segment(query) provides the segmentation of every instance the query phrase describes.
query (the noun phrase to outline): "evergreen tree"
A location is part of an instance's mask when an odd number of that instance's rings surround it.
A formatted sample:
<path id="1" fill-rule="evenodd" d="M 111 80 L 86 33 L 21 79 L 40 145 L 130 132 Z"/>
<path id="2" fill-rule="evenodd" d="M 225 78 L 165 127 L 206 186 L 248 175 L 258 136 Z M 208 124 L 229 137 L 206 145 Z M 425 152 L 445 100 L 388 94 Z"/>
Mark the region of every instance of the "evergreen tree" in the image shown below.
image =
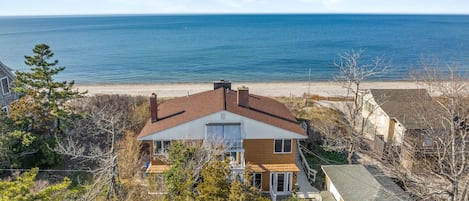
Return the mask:
<path id="1" fill-rule="evenodd" d="M 218 160 L 223 158 L 225 152 L 223 149 L 197 145 L 197 144 L 188 145 L 181 142 L 173 142 L 169 150 L 169 162 L 171 166 L 168 171 L 163 172 L 166 189 L 165 200 L 197 200 L 202 201 L 211 200 L 250 201 L 265 201 L 270 199 L 262 197 L 260 190 L 252 186 L 249 177 L 249 167 L 246 172 L 243 176 L 243 182 L 238 181 L 242 178 L 232 178 L 232 171 L 229 165 L 228 161 Z"/>
<path id="2" fill-rule="evenodd" d="M 260 190 L 253 186 L 251 184 L 250 172 L 249 167 L 244 175 L 244 178 L 242 183 L 239 179 L 235 179 L 231 182 L 229 191 L 229 195 L 228 200 L 231 201 L 267 201 L 271 199 L 262 196 Z"/>
<path id="3" fill-rule="evenodd" d="M 74 81 L 55 81 L 54 77 L 64 70 L 66 67 L 54 67 L 58 64 L 57 60 L 50 61 L 54 55 L 47 44 L 39 44 L 34 47 L 32 56 L 25 56 L 25 64 L 30 66 L 30 72 L 16 72 L 16 77 L 12 87 L 13 91 L 20 94 L 21 98 L 10 105 L 10 110 L 9 117 L 3 119 L 3 123 L 6 124 L 6 129 L 2 129 L 2 133 L 3 141 L 8 142 L 3 144 L 4 149 L 6 144 L 11 151 L 9 167 L 17 167 L 24 168 L 37 166 L 42 167 L 56 165 L 61 158 L 50 149 L 55 147 L 55 135 L 60 137 L 62 124 L 73 116 L 66 103 L 70 100 L 81 97 L 87 92 L 82 93 L 73 90 Z M 24 136 L 33 141 L 24 144 Z"/>
<path id="4" fill-rule="evenodd" d="M 165 196 L 165 200 L 194 200 L 194 193 L 193 189 L 195 185 L 192 181 L 194 176 L 192 170 L 187 166 L 187 162 L 191 160 L 191 157 L 195 155 L 196 148 L 186 147 L 181 142 L 176 142 L 171 145 L 169 152 L 169 160 L 171 165 L 170 169 L 164 172 L 164 179 L 166 186 L 167 190 L 167 194 Z"/>
<path id="5" fill-rule="evenodd" d="M 17 71 L 13 89 L 16 92 L 22 95 L 22 101 L 12 111 L 12 115 L 18 117 L 22 116 L 28 118 L 29 127 L 34 131 L 42 132 L 42 134 L 52 134 L 59 129 L 60 121 L 67 117 L 70 113 L 65 106 L 66 101 L 81 97 L 87 92 L 73 91 L 74 81 L 55 81 L 53 77 L 57 75 L 65 69 L 65 67 L 54 67 L 58 64 L 58 60 L 54 60 L 50 62 L 54 54 L 48 45 L 44 44 L 39 44 L 34 47 L 32 56 L 25 56 L 25 64 L 31 67 L 31 72 L 21 72 Z"/>
<path id="6" fill-rule="evenodd" d="M 64 178 L 63 182 L 43 188 L 38 191 L 34 190 L 35 184 L 35 179 L 39 169 L 34 167 L 31 171 L 24 173 L 11 181 L 8 180 L 0 181 L 0 201 L 32 201 L 37 200 L 48 201 L 63 200 L 67 195 L 68 191 L 67 189 L 72 182 L 66 177 Z"/>
<path id="7" fill-rule="evenodd" d="M 231 169 L 230 171 L 229 165 L 227 161 L 212 161 L 205 165 L 205 166 L 201 173 L 202 177 L 202 182 L 198 184 L 197 188 L 199 192 L 198 200 L 202 201 L 215 200 L 225 200 L 228 198 L 230 191 L 230 184 L 228 180 L 230 177 Z"/>

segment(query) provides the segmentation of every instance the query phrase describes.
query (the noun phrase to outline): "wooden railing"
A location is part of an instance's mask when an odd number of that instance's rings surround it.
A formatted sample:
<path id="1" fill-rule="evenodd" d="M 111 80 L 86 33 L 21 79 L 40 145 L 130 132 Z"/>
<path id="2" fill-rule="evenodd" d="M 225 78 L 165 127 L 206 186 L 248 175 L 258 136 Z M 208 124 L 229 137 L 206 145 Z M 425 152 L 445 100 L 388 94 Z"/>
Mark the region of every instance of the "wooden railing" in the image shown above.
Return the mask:
<path id="1" fill-rule="evenodd" d="M 300 156 L 301 164 L 306 175 L 310 183 L 314 183 L 316 179 L 316 177 L 317 171 L 313 169 L 309 166 L 309 164 L 306 159 L 303 153 L 303 145 L 301 145 L 299 140 L 297 140 L 297 148 Z"/>
<path id="2" fill-rule="evenodd" d="M 437 151 L 436 143 L 431 146 L 425 146 L 421 145 L 424 143 L 420 140 L 418 139 L 413 139 L 405 138 L 403 144 L 404 146 L 407 150 L 412 152 L 413 154 L 421 156 L 426 155 L 431 155 L 436 153 Z"/>

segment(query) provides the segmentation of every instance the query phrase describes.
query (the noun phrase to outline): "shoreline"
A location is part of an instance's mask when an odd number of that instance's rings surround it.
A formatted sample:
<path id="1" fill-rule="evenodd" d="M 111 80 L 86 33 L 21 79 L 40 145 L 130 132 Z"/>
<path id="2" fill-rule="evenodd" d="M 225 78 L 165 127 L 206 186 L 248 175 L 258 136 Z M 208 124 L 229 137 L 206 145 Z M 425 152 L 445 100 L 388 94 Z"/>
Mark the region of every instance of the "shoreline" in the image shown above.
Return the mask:
<path id="1" fill-rule="evenodd" d="M 156 93 L 160 97 L 172 97 L 185 96 L 213 89 L 213 83 L 209 82 L 202 83 L 157 83 L 147 84 L 143 83 L 127 84 L 76 84 L 74 88 L 83 91 L 88 90 L 88 95 L 107 94 L 116 94 L 136 96 L 149 96 L 153 93 Z M 232 89 L 236 90 L 239 87 L 244 86 L 248 87 L 251 93 L 264 96 L 294 96 L 298 97 L 308 93 L 308 87 L 310 95 L 316 95 L 328 97 L 332 97 L 345 96 L 347 90 L 339 83 L 331 81 L 326 81 L 322 82 L 246 82 L 232 83 Z M 419 88 L 419 86 L 416 82 L 408 81 L 371 81 L 361 83 L 362 89 L 368 89 L 372 88 L 381 89 L 404 89 Z"/>

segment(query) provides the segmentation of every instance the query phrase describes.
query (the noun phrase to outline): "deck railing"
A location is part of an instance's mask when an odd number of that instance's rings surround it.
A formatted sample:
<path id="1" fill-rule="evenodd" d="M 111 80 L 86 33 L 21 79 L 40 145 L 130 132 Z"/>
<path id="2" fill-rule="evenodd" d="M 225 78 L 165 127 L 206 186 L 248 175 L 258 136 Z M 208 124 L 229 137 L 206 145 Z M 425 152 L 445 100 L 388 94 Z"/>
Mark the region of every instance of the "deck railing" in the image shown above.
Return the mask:
<path id="1" fill-rule="evenodd" d="M 305 173 L 307 177 L 309 182 L 311 183 L 315 182 L 316 178 L 317 171 L 313 169 L 309 166 L 309 164 L 306 159 L 303 153 L 303 145 L 301 145 L 299 139 L 297 142 L 297 149 L 299 153 L 301 164 Z"/>

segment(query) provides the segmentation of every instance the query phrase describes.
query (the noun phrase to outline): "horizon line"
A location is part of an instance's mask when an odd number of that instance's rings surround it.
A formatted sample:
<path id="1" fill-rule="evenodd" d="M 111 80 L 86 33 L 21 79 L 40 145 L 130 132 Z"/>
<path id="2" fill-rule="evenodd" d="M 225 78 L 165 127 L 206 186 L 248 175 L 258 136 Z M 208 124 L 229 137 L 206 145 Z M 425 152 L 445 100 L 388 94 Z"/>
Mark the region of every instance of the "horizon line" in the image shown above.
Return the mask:
<path id="1" fill-rule="evenodd" d="M 358 12 L 349 12 L 351 13 L 343 12 L 318 13 L 308 12 L 289 13 L 287 12 L 271 12 L 273 13 L 265 12 L 266 13 L 261 12 L 257 13 L 258 12 L 254 13 L 99 13 L 77 14 L 42 14 L 20 15 L 0 15 L 0 17 L 67 17 L 104 16 L 185 16 L 208 15 L 411 15 L 422 16 L 426 15 L 443 16 L 469 16 L 469 13 L 407 13 L 388 13 Z"/>

